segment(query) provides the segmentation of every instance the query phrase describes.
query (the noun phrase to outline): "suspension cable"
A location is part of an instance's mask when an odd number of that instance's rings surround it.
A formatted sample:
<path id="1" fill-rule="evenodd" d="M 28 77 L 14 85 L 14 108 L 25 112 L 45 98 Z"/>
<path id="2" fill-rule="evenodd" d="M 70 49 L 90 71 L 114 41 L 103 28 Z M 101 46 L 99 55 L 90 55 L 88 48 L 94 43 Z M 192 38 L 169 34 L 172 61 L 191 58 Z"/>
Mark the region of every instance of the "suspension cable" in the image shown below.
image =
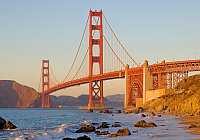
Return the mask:
<path id="1" fill-rule="evenodd" d="M 81 68 L 83 64 L 83 62 L 84 62 L 89 50 L 89 47 L 88 47 L 84 57 L 81 63 L 81 64 L 78 69 L 76 73 L 72 79 L 73 81 L 74 79 L 77 75 Z"/>
<path id="2" fill-rule="evenodd" d="M 117 40 L 121 46 L 127 54 L 138 67 L 140 66 L 137 64 L 137 63 L 126 50 L 119 40 L 114 32 L 111 27 L 106 18 L 104 14 L 102 13 L 103 16 L 110 29 Z"/>
<path id="3" fill-rule="evenodd" d="M 38 94 L 39 93 L 41 82 L 41 80 L 42 78 L 41 79 L 42 75 L 41 77 L 42 70 L 41 68 L 40 77 L 38 90 Z"/>
<path id="4" fill-rule="evenodd" d="M 80 48 L 82 44 L 85 33 L 88 23 L 89 19 L 89 16 L 88 16 L 84 30 L 81 40 L 79 45 L 78 50 L 75 57 L 71 67 L 70 68 L 70 69 L 68 73 L 64 79 L 61 83 L 62 83 L 66 80 L 70 73 L 74 65 L 77 58 L 78 54 L 80 50 Z"/>
<path id="5" fill-rule="evenodd" d="M 123 63 L 114 51 L 105 37 L 103 33 L 103 37 L 106 42 L 114 54 L 118 59 L 123 66 L 125 67 L 124 63 Z M 97 25 L 97 22 L 95 18 L 94 19 Z"/>
<path id="6" fill-rule="evenodd" d="M 54 78 L 58 84 L 60 83 L 57 79 L 56 77 L 50 64 L 48 65 L 50 65 L 50 69 L 52 73 Z"/>

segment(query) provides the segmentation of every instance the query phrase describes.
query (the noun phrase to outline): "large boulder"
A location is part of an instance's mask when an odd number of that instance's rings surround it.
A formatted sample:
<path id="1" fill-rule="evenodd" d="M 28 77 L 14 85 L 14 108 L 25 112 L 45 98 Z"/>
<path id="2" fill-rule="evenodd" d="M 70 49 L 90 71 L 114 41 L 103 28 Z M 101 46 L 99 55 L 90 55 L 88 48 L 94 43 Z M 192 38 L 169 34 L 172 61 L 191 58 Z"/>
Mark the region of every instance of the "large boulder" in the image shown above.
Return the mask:
<path id="1" fill-rule="evenodd" d="M 125 128 L 123 129 L 119 129 L 116 134 L 119 136 L 126 136 L 131 135 L 131 132 L 127 129 L 129 128 Z"/>
<path id="2" fill-rule="evenodd" d="M 154 112 L 150 112 L 149 115 L 151 117 L 155 116 L 155 113 Z"/>
<path id="3" fill-rule="evenodd" d="M 108 124 L 109 126 L 109 124 L 106 123 L 108 122 L 102 122 L 102 124 L 96 128 L 98 129 L 105 128 L 109 128 Z"/>
<path id="4" fill-rule="evenodd" d="M 3 129 L 5 124 L 6 124 L 6 120 L 4 120 L 4 119 L 0 117 L 0 129 Z"/>
<path id="5" fill-rule="evenodd" d="M 84 135 L 85 136 L 78 137 L 77 139 L 73 138 L 67 138 L 69 137 L 65 138 L 61 139 L 63 140 L 91 140 L 88 136 Z"/>
<path id="6" fill-rule="evenodd" d="M 142 107 L 137 107 L 133 109 L 132 112 L 136 114 L 142 113 L 144 110 Z"/>
<path id="7" fill-rule="evenodd" d="M 120 127 L 122 126 L 118 123 L 115 123 L 111 126 L 114 127 Z"/>
<path id="8" fill-rule="evenodd" d="M 91 125 L 83 125 L 80 129 L 75 132 L 76 133 L 90 132 L 94 132 L 95 131 L 95 127 Z"/>
<path id="9" fill-rule="evenodd" d="M 13 129 L 18 128 L 9 121 L 7 123 L 6 120 L 0 117 L 0 130 L 9 129 Z"/>
<path id="10" fill-rule="evenodd" d="M 140 128 L 152 127 L 156 127 L 158 126 L 154 123 L 148 123 L 143 120 L 139 121 L 133 126 L 136 127 L 140 127 L 138 128 L 142 127 Z"/>
<path id="11" fill-rule="evenodd" d="M 116 133 L 112 133 L 114 134 L 111 134 L 107 137 L 111 138 L 114 138 L 118 136 Z"/>
<path id="12" fill-rule="evenodd" d="M 116 110 L 115 113 L 120 114 L 121 112 L 121 110 Z"/>
<path id="13" fill-rule="evenodd" d="M 86 113 L 92 113 L 94 111 L 92 109 L 88 109 L 87 108 Z"/>
<path id="14" fill-rule="evenodd" d="M 18 128 L 9 121 L 5 123 L 7 124 L 4 125 L 4 129 L 13 129 Z"/>
<path id="15" fill-rule="evenodd" d="M 91 140 L 88 136 L 84 135 L 85 136 L 78 137 L 77 140 Z"/>

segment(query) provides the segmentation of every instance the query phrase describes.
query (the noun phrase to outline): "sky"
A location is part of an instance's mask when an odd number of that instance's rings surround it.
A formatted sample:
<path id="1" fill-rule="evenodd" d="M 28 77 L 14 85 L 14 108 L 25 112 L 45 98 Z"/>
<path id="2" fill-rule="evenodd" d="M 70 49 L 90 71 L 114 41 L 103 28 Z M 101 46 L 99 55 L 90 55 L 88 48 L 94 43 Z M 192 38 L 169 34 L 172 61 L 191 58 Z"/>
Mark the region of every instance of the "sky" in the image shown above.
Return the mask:
<path id="1" fill-rule="evenodd" d="M 200 59 L 200 0 L 110 0 L 103 0 L 99 1 L 93 0 L 32 0 L 0 0 L 0 80 L 14 80 L 22 84 L 30 86 L 38 90 L 41 72 L 41 63 L 42 59 L 49 59 L 58 80 L 62 80 L 66 74 L 71 65 L 78 47 L 88 14 L 90 9 L 99 11 L 101 9 L 115 32 L 122 43 L 137 63 L 142 64 L 144 60 L 148 60 L 150 64 L 154 64 L 163 60 L 170 61 L 175 61 L 193 59 Z M 113 82 L 105 82 L 105 94 L 123 93 L 124 87 L 123 80 L 116 80 Z M 80 95 L 80 87 L 76 88 L 68 89 L 62 94 L 71 94 L 74 96 Z M 87 85 L 82 88 L 87 89 Z M 110 88 L 111 86 L 118 88 Z M 87 93 L 87 90 L 83 92 Z"/>

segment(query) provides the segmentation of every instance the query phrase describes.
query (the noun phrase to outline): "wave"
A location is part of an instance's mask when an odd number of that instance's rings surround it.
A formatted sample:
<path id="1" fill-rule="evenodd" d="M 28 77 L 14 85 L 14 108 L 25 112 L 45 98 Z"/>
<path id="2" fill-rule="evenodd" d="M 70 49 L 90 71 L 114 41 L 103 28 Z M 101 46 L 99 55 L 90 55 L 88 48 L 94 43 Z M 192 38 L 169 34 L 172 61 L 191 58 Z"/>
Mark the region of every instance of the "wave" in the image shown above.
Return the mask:
<path id="1" fill-rule="evenodd" d="M 44 127 L 43 130 L 46 130 L 45 132 L 40 132 L 24 133 L 24 134 L 19 136 L 15 138 L 14 139 L 15 140 L 28 140 L 26 139 L 31 140 L 51 140 L 60 139 L 66 136 L 68 132 L 69 133 L 74 133 L 76 127 L 78 127 L 84 124 L 87 124 L 91 122 L 93 120 L 82 120 L 76 123 L 64 124 L 63 124 L 59 126 L 58 126 L 52 130 L 47 130 L 48 129 Z M 31 128 L 26 128 L 26 130 L 28 130 Z M 10 139 L 10 140 L 14 140 L 12 139 Z M 17 133 L 12 133 L 15 134 Z"/>

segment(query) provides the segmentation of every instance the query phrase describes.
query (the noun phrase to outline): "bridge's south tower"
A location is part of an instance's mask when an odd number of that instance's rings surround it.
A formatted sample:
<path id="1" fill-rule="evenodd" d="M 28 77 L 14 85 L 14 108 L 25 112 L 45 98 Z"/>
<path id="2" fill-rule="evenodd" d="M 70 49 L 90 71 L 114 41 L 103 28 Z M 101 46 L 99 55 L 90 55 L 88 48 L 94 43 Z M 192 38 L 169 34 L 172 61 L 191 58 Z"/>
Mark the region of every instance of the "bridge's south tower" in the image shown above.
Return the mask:
<path id="1" fill-rule="evenodd" d="M 50 82 L 49 77 L 49 60 L 43 60 L 42 63 L 42 107 L 44 108 L 48 108 L 50 107 L 49 94 L 43 94 L 45 90 L 49 89 L 49 80 Z"/>
<path id="2" fill-rule="evenodd" d="M 88 108 L 102 108 L 104 107 L 103 96 L 103 80 L 95 81 L 92 80 L 93 70 L 93 65 L 94 63 L 98 63 L 99 65 L 99 74 L 103 74 L 103 35 L 102 16 L 102 10 L 99 12 L 96 11 L 94 12 L 90 10 L 89 15 L 90 20 L 89 29 L 89 77 L 91 77 L 90 81 L 89 82 L 89 99 Z M 93 51 L 95 47 L 99 47 L 100 48 L 94 50 L 99 50 L 99 51 L 98 55 L 94 55 Z M 94 38 L 93 34 L 96 30 L 97 33 L 99 33 L 98 38 Z M 95 19 L 96 16 L 99 20 L 99 22 L 98 23 Z M 97 52 L 94 53 L 97 54 Z"/>

